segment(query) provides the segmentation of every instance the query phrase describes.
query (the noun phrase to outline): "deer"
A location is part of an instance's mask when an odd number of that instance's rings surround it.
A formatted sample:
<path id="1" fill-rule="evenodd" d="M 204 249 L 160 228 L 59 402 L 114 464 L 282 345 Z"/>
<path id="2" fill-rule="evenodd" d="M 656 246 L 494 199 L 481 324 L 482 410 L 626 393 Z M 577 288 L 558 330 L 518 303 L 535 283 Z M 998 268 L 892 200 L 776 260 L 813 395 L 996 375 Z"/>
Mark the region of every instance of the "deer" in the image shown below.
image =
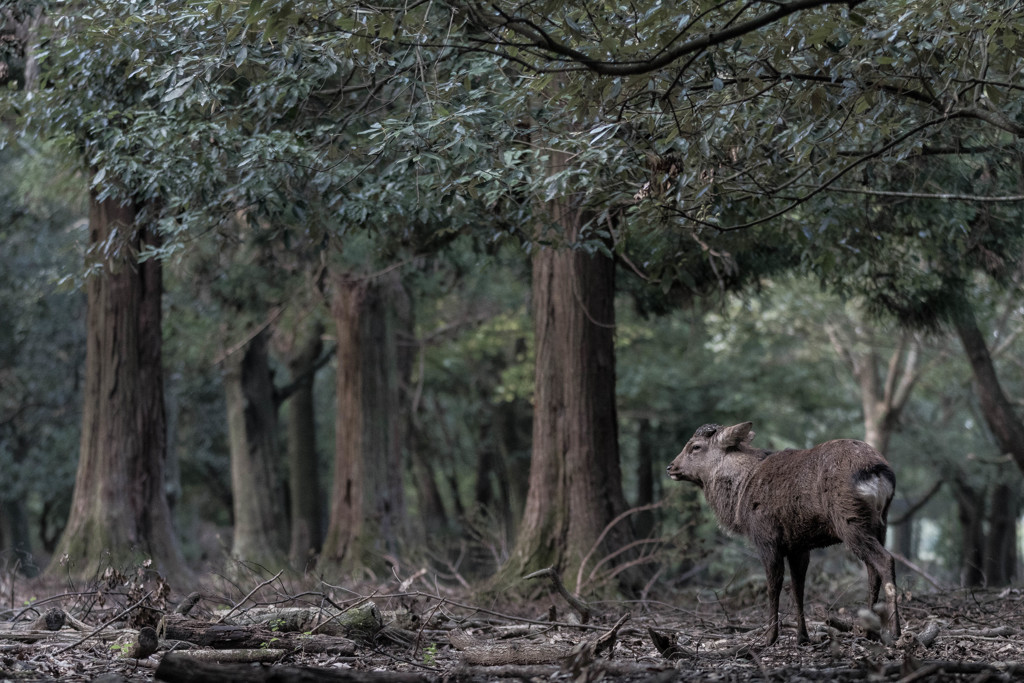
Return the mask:
<path id="1" fill-rule="evenodd" d="M 895 560 L 884 546 L 889 506 L 895 491 L 895 474 L 884 457 L 867 443 L 850 439 L 832 440 L 804 450 L 790 449 L 774 452 L 752 447 L 752 422 L 745 422 L 727 427 L 710 423 L 699 428 L 666 470 L 672 480 L 692 482 L 701 488 L 721 527 L 728 532 L 746 537 L 759 555 L 766 575 L 769 606 L 767 646 L 774 645 L 779 638 L 779 601 L 783 585 L 784 561 L 789 563 L 792 593 L 797 613 L 797 643 L 810 643 L 804 612 L 804 590 L 811 549 L 842 543 L 868 568 L 868 608 L 875 606 L 884 581 L 886 606 L 882 618 L 893 639 L 900 637 L 900 623 L 896 605 Z"/>

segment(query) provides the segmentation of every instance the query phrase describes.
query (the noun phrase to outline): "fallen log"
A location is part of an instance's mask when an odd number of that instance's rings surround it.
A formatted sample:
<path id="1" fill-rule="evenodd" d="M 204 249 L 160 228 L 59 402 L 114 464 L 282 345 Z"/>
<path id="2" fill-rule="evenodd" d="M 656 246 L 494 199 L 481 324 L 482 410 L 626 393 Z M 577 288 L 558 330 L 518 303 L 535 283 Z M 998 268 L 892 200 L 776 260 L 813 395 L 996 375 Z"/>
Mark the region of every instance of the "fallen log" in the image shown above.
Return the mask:
<path id="1" fill-rule="evenodd" d="M 371 602 L 342 612 L 335 610 L 315 608 L 253 608 L 233 616 L 225 622 L 237 625 L 246 625 L 266 627 L 279 632 L 297 632 L 357 638 L 367 640 L 372 639 L 384 626 L 382 615 L 375 604 Z"/>
<path id="2" fill-rule="evenodd" d="M 185 654 L 169 653 L 162 660 L 155 673 L 155 679 L 172 683 L 430 683 L 436 679 L 412 672 L 370 672 L 351 669 L 346 670 L 283 666 L 266 667 L 252 664 L 222 664 L 200 661 Z"/>
<path id="3" fill-rule="evenodd" d="M 198 661 L 214 663 L 271 663 L 278 662 L 291 653 L 287 650 L 269 648 L 241 649 L 221 650 L 201 649 L 187 651 L 187 657 Z"/>
<path id="4" fill-rule="evenodd" d="M 297 634 L 271 631 L 252 627 L 247 628 L 223 624 L 213 624 L 190 619 L 177 615 L 170 614 L 165 617 L 165 626 L 164 635 L 165 639 L 186 641 L 201 646 L 217 649 L 256 649 L 268 647 L 291 650 L 301 650 L 306 652 L 350 656 L 356 653 L 356 643 L 346 638 L 333 636 Z"/>

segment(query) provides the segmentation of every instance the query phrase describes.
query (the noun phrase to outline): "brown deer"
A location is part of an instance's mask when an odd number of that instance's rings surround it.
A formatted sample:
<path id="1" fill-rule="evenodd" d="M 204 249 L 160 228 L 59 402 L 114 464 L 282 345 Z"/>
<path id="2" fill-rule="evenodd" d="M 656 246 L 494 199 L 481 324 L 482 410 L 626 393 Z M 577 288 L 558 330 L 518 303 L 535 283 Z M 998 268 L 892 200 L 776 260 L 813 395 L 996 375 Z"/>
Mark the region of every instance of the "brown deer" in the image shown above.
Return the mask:
<path id="1" fill-rule="evenodd" d="M 900 622 L 897 614 L 894 559 L 884 547 L 888 509 L 895 490 L 895 474 L 882 455 L 869 445 L 857 440 L 833 440 L 806 450 L 791 449 L 773 452 L 751 447 L 752 427 L 751 421 L 728 427 L 712 424 L 701 426 L 666 470 L 672 479 L 692 482 L 701 487 L 720 524 L 728 531 L 746 536 L 757 550 L 766 572 L 769 603 L 768 645 L 775 644 L 779 633 L 779 600 L 783 583 L 784 559 L 789 563 L 793 595 L 798 617 L 798 643 L 810 642 L 804 615 L 804 587 L 811 549 L 842 543 L 867 567 L 869 607 L 875 605 L 884 580 L 887 622 L 893 639 L 900 636 Z"/>

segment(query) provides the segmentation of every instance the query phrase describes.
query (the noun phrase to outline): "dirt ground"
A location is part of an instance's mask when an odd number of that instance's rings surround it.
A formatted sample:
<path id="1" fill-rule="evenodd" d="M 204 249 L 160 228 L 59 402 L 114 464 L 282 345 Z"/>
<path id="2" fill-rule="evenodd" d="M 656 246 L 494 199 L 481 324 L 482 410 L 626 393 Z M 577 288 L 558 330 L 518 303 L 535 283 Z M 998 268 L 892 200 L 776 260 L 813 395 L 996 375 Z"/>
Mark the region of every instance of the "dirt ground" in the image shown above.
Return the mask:
<path id="1" fill-rule="evenodd" d="M 783 630 L 778 644 L 765 648 L 765 602 L 762 583 L 730 592 L 688 589 L 657 600 L 611 600 L 587 603 L 591 613 L 586 623 L 548 585 L 535 584 L 531 598 L 514 600 L 497 592 L 486 599 L 464 589 L 445 589 L 425 575 L 360 587 L 290 585 L 277 576 L 251 582 L 213 578 L 188 616 L 170 614 L 183 597 L 142 572 L 133 578 L 119 574 L 82 589 L 46 580 L 0 577 L 0 681 L 274 680 L 279 681 L 577 681 L 830 681 L 1001 680 L 1024 679 L 1024 594 L 1018 589 L 902 593 L 899 598 L 904 634 L 896 643 L 881 643 L 867 614 L 858 615 L 856 584 L 850 584 L 845 607 L 836 606 L 832 583 L 808 594 L 808 617 L 813 643 L 798 647 L 789 599 L 783 602 Z M 319 624 L 288 633 L 281 616 L 250 624 L 245 617 L 260 610 L 272 615 L 291 606 L 323 611 L 370 610 L 377 622 L 371 629 L 327 632 Z M 158 651 L 139 659 L 125 656 L 145 623 L 158 629 Z M 30 623 L 52 609 L 76 623 L 52 632 Z M 183 675 L 182 666 L 203 655 L 199 668 Z M 180 637 L 185 632 L 195 633 L 194 643 Z"/>

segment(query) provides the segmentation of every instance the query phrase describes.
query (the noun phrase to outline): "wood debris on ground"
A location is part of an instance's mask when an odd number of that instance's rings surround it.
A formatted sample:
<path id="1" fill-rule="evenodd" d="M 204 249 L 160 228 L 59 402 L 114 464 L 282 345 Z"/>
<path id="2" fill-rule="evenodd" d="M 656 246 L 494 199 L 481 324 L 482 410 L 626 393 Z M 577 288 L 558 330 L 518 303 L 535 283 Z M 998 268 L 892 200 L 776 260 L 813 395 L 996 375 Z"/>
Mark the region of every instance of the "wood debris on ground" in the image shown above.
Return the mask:
<path id="1" fill-rule="evenodd" d="M 132 624 L 131 615 L 119 614 L 134 605 L 109 593 L 100 601 L 54 588 L 53 597 L 19 609 L 0 603 L 0 680 L 67 681 L 347 681 L 371 683 L 526 680 L 590 683 L 600 680 L 651 681 L 733 681 L 762 680 L 844 681 L 1007 680 L 1024 676 L 1024 596 L 1018 591 L 951 591 L 901 596 L 907 629 L 897 643 L 883 643 L 859 622 L 855 608 L 825 612 L 822 601 L 810 601 L 811 645 L 797 646 L 794 624 L 785 622 L 778 644 L 765 648 L 764 609 L 760 601 L 698 601 L 683 594 L 658 602 L 592 602 L 586 624 L 556 594 L 501 606 L 492 596 L 484 607 L 466 594 L 410 591 L 388 593 L 386 585 L 340 597 L 334 590 L 296 591 L 289 597 L 279 584 L 274 594 L 248 596 L 235 604 L 211 594 L 170 599 L 156 626 Z"/>

